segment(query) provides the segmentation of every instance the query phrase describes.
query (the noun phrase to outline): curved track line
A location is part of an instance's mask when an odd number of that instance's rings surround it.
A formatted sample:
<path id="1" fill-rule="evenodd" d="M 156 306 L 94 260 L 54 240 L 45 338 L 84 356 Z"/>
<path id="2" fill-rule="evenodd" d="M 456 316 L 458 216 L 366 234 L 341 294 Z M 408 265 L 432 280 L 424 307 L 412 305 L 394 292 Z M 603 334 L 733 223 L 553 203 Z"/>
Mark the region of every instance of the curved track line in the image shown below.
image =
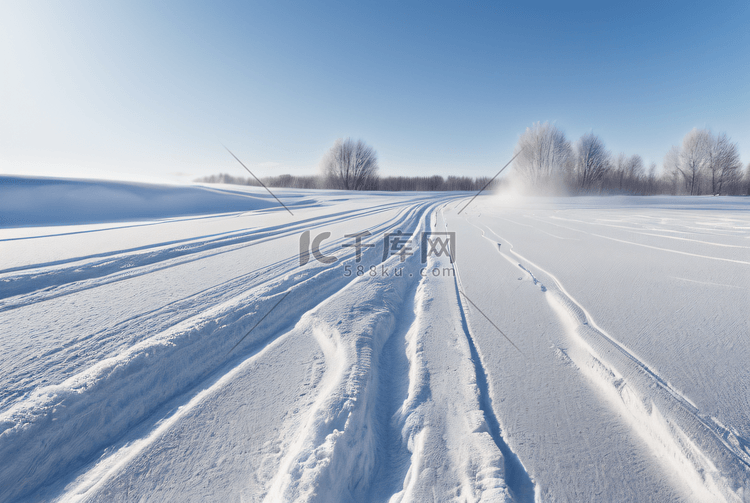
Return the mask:
<path id="1" fill-rule="evenodd" d="M 726 437 L 732 438 L 736 437 L 729 430 L 705 419 L 700 413 L 699 409 L 686 397 L 670 385 L 668 381 L 654 371 L 639 357 L 597 324 L 590 313 L 567 291 L 556 276 L 515 251 L 513 245 L 505 239 L 499 238 L 510 244 L 510 252 L 519 258 L 542 272 L 551 278 L 561 293 L 573 304 L 580 309 L 584 316 L 584 324 L 588 324 L 604 339 L 650 377 L 659 387 L 665 391 L 705 428 L 735 459 L 750 468 L 750 454 L 739 449 L 727 441 Z"/>
<path id="2" fill-rule="evenodd" d="M 461 315 L 461 321 L 470 349 L 472 358 L 476 372 L 476 380 L 480 395 L 480 407 L 485 416 L 493 441 L 503 455 L 505 466 L 505 481 L 515 501 L 533 503 L 535 499 L 535 485 L 519 457 L 511 448 L 503 436 L 499 421 L 492 404 L 492 391 L 489 377 L 481 358 L 480 354 L 468 324 L 466 310 L 460 293 L 463 289 L 457 262 L 452 260 L 457 301 Z M 446 232 L 448 231 L 447 221 L 443 213 L 443 220 Z M 450 253 L 452 258 L 453 254 L 451 249 Z"/>

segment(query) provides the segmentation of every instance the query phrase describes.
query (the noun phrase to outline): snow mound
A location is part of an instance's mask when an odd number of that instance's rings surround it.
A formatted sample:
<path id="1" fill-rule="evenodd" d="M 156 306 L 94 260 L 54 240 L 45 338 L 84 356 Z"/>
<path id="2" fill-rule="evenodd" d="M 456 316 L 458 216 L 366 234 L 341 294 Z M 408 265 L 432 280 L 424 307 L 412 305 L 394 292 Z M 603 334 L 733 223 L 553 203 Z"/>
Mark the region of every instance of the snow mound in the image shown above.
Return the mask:
<path id="1" fill-rule="evenodd" d="M 0 176 L 0 227 L 25 227 L 30 226 L 80 224 L 123 221 L 256 210 L 279 206 L 269 195 L 224 190 L 199 186 L 175 186 L 113 181 L 64 179 L 10 176 Z"/>

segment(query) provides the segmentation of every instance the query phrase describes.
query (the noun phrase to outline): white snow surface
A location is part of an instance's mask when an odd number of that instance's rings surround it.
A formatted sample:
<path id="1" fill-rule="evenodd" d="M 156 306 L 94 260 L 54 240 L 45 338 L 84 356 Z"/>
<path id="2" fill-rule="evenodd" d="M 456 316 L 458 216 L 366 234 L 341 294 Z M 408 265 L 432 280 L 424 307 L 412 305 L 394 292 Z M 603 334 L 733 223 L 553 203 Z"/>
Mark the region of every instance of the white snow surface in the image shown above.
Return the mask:
<path id="1" fill-rule="evenodd" d="M 155 186 L 109 182 L 4 177 L 0 179 L 0 501 L 373 501 L 551 501 L 750 502 L 750 198 L 698 197 L 519 198 L 485 193 L 466 206 L 473 193 L 366 193 L 273 189 L 292 214 L 262 189 L 219 185 Z M 422 232 L 454 233 L 454 242 L 422 256 Z M 337 259 L 326 264 L 310 254 L 302 265 L 300 250 L 324 233 L 320 253 Z M 383 241 L 399 230 L 412 240 L 400 256 Z M 353 234 L 365 232 L 361 260 L 357 260 Z"/>

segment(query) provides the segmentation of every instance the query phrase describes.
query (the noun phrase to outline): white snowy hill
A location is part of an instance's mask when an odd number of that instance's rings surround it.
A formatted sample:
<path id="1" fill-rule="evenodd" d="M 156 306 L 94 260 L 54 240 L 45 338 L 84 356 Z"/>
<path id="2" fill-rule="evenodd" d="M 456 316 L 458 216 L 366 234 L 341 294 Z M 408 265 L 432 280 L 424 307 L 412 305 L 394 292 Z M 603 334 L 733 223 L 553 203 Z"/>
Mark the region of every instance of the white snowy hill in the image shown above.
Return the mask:
<path id="1" fill-rule="evenodd" d="M 265 192 L 250 193 L 225 186 L 221 188 L 211 188 L 204 186 L 174 186 L 127 182 L 11 176 L 0 176 L 0 227 L 83 224 L 88 223 L 113 222 L 263 209 L 278 204 Z"/>

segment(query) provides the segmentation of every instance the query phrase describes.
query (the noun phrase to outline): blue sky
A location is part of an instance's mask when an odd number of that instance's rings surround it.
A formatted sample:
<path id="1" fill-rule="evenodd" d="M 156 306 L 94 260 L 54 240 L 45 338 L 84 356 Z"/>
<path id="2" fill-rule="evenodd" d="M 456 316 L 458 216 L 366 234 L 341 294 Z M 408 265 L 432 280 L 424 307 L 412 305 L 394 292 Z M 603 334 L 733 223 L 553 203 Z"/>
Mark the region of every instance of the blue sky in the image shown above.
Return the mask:
<path id="1" fill-rule="evenodd" d="M 519 135 L 535 121 L 554 121 L 572 141 L 593 129 L 614 153 L 638 154 L 660 165 L 664 154 L 694 126 L 727 133 L 738 144 L 745 166 L 750 157 L 750 1 L 731 2 L 660 2 L 320 2 L 4 2 L 0 8 L 0 173 L 186 180 L 212 173 L 246 174 L 221 146 L 225 144 L 259 175 L 313 174 L 322 156 L 337 137 L 362 138 L 377 150 L 383 174 L 492 176 L 510 157 Z"/>

